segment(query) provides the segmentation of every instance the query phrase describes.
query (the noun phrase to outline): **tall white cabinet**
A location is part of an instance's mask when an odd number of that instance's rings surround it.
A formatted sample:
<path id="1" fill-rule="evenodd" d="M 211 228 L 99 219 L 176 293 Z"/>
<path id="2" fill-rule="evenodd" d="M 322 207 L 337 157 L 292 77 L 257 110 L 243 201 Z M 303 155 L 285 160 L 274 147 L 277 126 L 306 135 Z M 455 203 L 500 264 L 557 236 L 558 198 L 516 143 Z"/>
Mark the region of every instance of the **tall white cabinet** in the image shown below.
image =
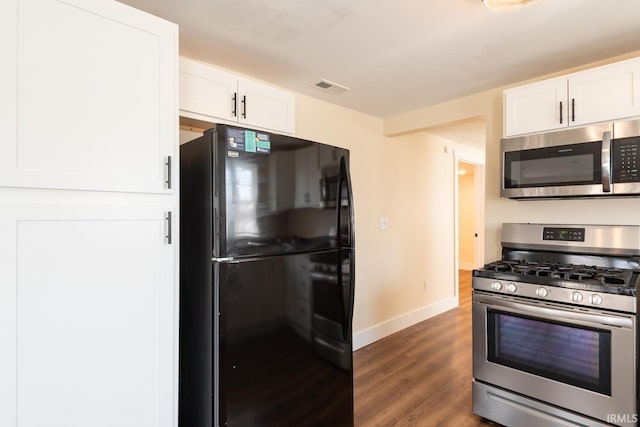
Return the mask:
<path id="1" fill-rule="evenodd" d="M 178 185 L 177 26 L 111 0 L 16 0 L 0 2 L 0 50 L 5 54 L 0 73 L 0 249 L 0 427 L 66 426 L 130 426 L 167 427 L 177 425 L 177 393 Z"/>

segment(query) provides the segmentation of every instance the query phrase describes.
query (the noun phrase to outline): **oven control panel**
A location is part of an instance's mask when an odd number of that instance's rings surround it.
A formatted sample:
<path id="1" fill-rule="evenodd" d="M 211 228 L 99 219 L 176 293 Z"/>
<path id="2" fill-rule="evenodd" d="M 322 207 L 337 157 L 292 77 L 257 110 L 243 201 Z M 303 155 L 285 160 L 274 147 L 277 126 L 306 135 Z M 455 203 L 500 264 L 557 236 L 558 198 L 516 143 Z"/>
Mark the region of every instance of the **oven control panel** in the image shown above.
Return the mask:
<path id="1" fill-rule="evenodd" d="M 608 309 L 632 313 L 636 313 L 636 298 L 631 296 L 606 293 L 601 294 L 587 290 L 579 290 L 561 287 L 543 285 L 534 283 L 505 280 L 481 277 L 473 277 L 472 286 L 474 291 L 486 291 L 498 294 L 508 295 L 515 300 L 521 299 L 525 301 L 534 299 L 569 304 L 575 306 L 579 306 L 603 309 Z"/>
<path id="2" fill-rule="evenodd" d="M 543 240 L 566 241 L 570 241 L 585 242 L 585 228 L 570 228 L 548 227 L 543 227 Z"/>

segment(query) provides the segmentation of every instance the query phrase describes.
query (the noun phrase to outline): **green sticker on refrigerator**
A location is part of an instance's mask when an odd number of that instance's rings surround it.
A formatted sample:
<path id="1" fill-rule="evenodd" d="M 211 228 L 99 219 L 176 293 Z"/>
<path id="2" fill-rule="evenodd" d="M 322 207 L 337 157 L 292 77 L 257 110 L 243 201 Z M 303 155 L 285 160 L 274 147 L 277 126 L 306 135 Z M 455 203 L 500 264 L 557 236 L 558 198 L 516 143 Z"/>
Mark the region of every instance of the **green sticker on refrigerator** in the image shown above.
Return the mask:
<path id="1" fill-rule="evenodd" d="M 270 154 L 270 134 L 251 130 L 241 129 L 229 127 L 227 133 L 227 148 L 230 150 L 243 152 L 266 154 Z"/>
<path id="2" fill-rule="evenodd" d="M 246 132 L 245 130 L 245 147 L 244 147 L 246 152 L 256 152 L 256 132 L 247 130 Z"/>
<path id="3" fill-rule="evenodd" d="M 269 154 L 270 152 L 270 135 L 266 133 L 256 133 L 256 148 L 258 153 Z"/>

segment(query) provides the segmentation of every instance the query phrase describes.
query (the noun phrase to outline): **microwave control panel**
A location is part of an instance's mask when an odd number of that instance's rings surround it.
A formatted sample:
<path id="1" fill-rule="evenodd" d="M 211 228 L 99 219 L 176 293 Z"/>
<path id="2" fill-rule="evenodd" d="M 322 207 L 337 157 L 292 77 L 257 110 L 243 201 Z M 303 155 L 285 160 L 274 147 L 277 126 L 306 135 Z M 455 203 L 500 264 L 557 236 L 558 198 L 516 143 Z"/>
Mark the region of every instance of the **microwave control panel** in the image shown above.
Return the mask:
<path id="1" fill-rule="evenodd" d="M 623 183 L 626 182 L 640 182 L 640 163 L 639 159 L 640 151 L 640 137 L 615 139 L 612 144 L 613 170 L 613 182 Z"/>

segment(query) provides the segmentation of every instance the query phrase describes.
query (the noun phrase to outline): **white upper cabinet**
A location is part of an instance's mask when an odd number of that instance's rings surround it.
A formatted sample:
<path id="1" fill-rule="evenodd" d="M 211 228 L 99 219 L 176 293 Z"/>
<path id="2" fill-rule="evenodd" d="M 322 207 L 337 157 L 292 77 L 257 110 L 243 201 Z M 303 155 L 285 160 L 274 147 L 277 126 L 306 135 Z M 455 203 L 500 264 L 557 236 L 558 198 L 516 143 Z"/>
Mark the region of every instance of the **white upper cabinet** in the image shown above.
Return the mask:
<path id="1" fill-rule="evenodd" d="M 567 78 L 559 78 L 506 90 L 504 94 L 505 122 L 505 136 L 521 134 L 544 130 L 548 130 L 560 128 L 567 126 L 567 110 L 566 106 L 567 88 Z"/>
<path id="2" fill-rule="evenodd" d="M 113 1 L 95 0 L 21 0 L 0 2 L 0 49 L 3 53 L 4 64 L 0 69 L 0 186 L 155 193 L 173 193 L 168 184 L 169 156 L 175 163 L 178 113 L 176 80 L 177 62 L 177 25 Z"/>
<path id="3" fill-rule="evenodd" d="M 569 125 L 581 125 L 614 119 L 621 119 L 640 115 L 640 59 L 635 59 L 592 69 L 571 76 L 568 81 L 568 87 L 570 110 Z"/>
<path id="4" fill-rule="evenodd" d="M 293 134 L 295 130 L 295 98 L 293 94 L 248 79 L 240 78 L 238 81 L 238 119 L 240 123 L 248 127 L 256 127 L 278 131 L 285 133 Z"/>
<path id="5" fill-rule="evenodd" d="M 217 69 L 213 67 L 184 58 L 180 58 L 180 116 L 212 123 L 240 124 L 246 127 L 251 127 L 291 134 L 295 133 L 295 96 L 291 93 Z"/>
<path id="6" fill-rule="evenodd" d="M 199 63 L 180 58 L 179 87 L 180 97 L 179 95 L 180 114 L 194 118 L 198 117 L 202 119 L 215 118 L 231 121 L 237 121 L 237 91 L 238 79 L 233 75 Z"/>
<path id="7" fill-rule="evenodd" d="M 510 136 L 538 132 L 605 121 L 621 119 L 640 115 L 640 58 L 602 66 L 592 69 L 509 89 L 504 91 L 504 136 Z"/>

